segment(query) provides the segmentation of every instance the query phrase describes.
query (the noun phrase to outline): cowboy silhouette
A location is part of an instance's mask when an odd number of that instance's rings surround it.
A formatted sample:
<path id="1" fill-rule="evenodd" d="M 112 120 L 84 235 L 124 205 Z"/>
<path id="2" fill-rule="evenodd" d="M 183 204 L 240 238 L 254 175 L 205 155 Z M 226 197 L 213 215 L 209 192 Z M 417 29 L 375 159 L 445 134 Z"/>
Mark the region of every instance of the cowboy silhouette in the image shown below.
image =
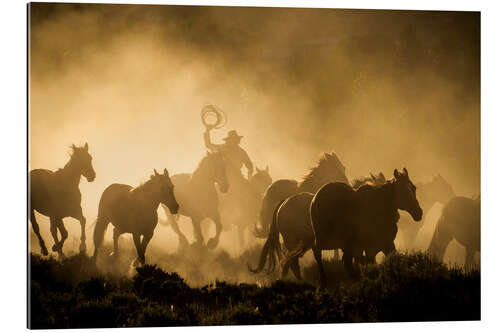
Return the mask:
<path id="1" fill-rule="evenodd" d="M 239 146 L 241 140 L 243 136 L 238 135 L 235 130 L 230 130 L 225 138 L 222 139 L 226 142 L 223 144 L 213 144 L 210 139 L 210 130 L 214 127 L 207 126 L 207 129 L 204 134 L 204 140 L 206 148 L 212 151 L 220 151 L 223 155 L 227 163 L 227 168 L 228 176 L 234 180 L 244 178 L 241 172 L 242 165 L 245 165 L 247 172 L 247 180 L 251 179 L 253 172 L 253 165 L 246 151 Z"/>

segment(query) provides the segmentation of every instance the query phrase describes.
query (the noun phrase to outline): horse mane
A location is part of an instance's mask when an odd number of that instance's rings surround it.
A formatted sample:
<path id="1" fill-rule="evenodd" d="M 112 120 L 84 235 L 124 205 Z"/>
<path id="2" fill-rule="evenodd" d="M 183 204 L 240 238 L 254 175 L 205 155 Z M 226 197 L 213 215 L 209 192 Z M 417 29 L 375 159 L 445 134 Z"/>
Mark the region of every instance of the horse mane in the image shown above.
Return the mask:
<path id="1" fill-rule="evenodd" d="M 322 172 L 324 172 L 326 166 L 332 166 L 336 168 L 337 170 L 337 163 L 339 163 L 340 162 L 338 158 L 334 153 L 328 154 L 329 153 L 324 153 L 319 159 L 316 165 L 310 168 L 307 174 L 303 176 L 302 177 L 302 181 L 305 182 L 311 181 L 315 178 L 320 176 Z"/>
<path id="2" fill-rule="evenodd" d="M 376 176 L 372 174 L 371 172 L 369 176 L 359 177 L 352 180 L 352 186 L 355 190 L 356 189 L 364 185 L 371 185 L 373 186 L 382 185 L 387 182 L 385 175 L 381 172 Z"/>
<path id="3" fill-rule="evenodd" d="M 129 191 L 134 192 L 135 192 L 143 190 L 152 182 L 152 178 L 150 177 L 151 178 L 145 181 L 142 181 L 138 186 L 133 188 Z"/>
<path id="4" fill-rule="evenodd" d="M 66 163 L 63 168 L 58 168 L 55 172 L 55 173 L 59 173 L 65 169 L 65 168 L 69 166 L 70 163 L 73 159 L 75 153 L 77 149 L 81 149 L 81 147 L 77 147 L 76 145 L 72 144 L 68 147 L 71 149 L 68 153 L 68 154 L 70 157 L 69 161 L 67 162 Z"/>

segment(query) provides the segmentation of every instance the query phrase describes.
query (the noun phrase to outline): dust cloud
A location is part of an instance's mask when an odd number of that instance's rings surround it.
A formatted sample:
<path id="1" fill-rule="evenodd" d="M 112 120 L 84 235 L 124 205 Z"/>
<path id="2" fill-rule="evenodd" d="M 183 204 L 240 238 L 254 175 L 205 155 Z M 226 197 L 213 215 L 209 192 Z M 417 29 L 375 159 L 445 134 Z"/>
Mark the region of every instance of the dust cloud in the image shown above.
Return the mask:
<path id="1" fill-rule="evenodd" d="M 257 167 L 269 166 L 273 179 L 302 177 L 323 151 L 333 151 L 342 159 L 349 179 L 379 171 L 391 176 L 394 168 L 406 167 L 415 182 L 426 182 L 439 173 L 452 185 L 457 195 L 471 196 L 480 193 L 480 14 L 475 12 L 440 12 L 361 10 L 116 5 L 54 4 L 34 3 L 30 5 L 29 106 L 29 169 L 44 168 L 55 170 L 68 162 L 69 145 L 88 142 L 97 176 L 93 183 L 81 182 L 82 206 L 90 225 L 96 216 L 101 193 L 111 183 L 123 183 L 135 186 L 148 179 L 154 169 L 167 168 L 171 174 L 193 171 L 205 153 L 200 110 L 205 103 L 214 103 L 226 112 L 228 120 L 225 128 L 212 131 L 212 140 L 219 143 L 231 128 L 244 136 L 241 144 Z M 173 252 L 178 240 L 169 228 L 158 226 L 152 243 Z M 222 245 L 232 252 L 238 251 L 236 233 L 223 233 Z M 79 238 L 79 223 L 67 218 L 70 237 Z M 38 214 L 44 238 L 50 239 L 47 220 Z M 181 228 L 190 234 L 190 224 L 181 219 Z"/>

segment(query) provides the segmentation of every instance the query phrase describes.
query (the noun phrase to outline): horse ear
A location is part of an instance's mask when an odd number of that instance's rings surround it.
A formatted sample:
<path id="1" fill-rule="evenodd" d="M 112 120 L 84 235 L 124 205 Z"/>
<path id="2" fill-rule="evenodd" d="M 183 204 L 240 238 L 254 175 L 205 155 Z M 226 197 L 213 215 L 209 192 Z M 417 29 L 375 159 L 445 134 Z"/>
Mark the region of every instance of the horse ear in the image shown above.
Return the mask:
<path id="1" fill-rule="evenodd" d="M 267 164 L 266 167 L 265 171 L 268 173 L 269 173 L 269 167 Z"/>
<path id="2" fill-rule="evenodd" d="M 400 174 L 397 169 L 394 169 L 394 176 L 396 179 L 399 178 Z"/>
<path id="3" fill-rule="evenodd" d="M 159 175 L 157 171 L 156 170 L 155 168 L 154 171 L 154 175 L 157 176 Z"/>
<path id="4" fill-rule="evenodd" d="M 164 170 L 163 175 L 168 177 L 169 175 L 169 174 L 166 168 L 164 168 Z"/>
<path id="5" fill-rule="evenodd" d="M 85 153 L 86 152 L 88 152 L 88 143 L 86 142 L 84 146 Z"/>

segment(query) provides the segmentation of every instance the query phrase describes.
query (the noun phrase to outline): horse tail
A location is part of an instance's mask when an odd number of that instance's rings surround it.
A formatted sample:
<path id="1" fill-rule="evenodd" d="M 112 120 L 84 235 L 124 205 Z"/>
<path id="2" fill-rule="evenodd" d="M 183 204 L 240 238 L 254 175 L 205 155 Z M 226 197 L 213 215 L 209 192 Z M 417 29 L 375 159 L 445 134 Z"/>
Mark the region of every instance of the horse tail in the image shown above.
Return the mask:
<path id="1" fill-rule="evenodd" d="M 438 260 L 442 261 L 446 249 L 448 245 L 451 241 L 453 237 L 451 233 L 448 229 L 447 220 L 446 216 L 443 211 L 443 213 L 437 223 L 434 232 L 431 242 L 429 246 L 428 251 L 431 255 L 435 256 Z"/>
<path id="2" fill-rule="evenodd" d="M 269 267 L 268 272 L 273 271 L 276 266 L 276 258 L 281 259 L 281 245 L 279 241 L 279 233 L 277 225 L 277 215 L 282 203 L 286 200 L 282 200 L 275 208 L 272 217 L 272 221 L 269 234 L 267 239 L 261 252 L 258 268 L 252 269 L 248 264 L 248 269 L 253 273 L 258 273 L 262 271 L 267 261 L 269 261 Z"/>
<path id="3" fill-rule="evenodd" d="M 259 217 L 260 225 L 260 229 L 256 226 L 254 234 L 258 238 L 266 238 L 270 231 L 271 225 L 273 221 L 273 213 L 289 195 L 287 192 L 284 196 L 277 195 L 272 191 L 268 188 L 262 200 L 260 210 Z"/>
<path id="4" fill-rule="evenodd" d="M 102 217 L 103 216 L 98 216 L 98 217 L 94 223 L 95 226 L 94 231 L 93 237 L 94 243 L 94 253 L 93 258 L 95 259 L 97 256 L 98 251 L 102 244 L 104 238 L 104 234 L 110 221 L 108 221 L 110 220 Z"/>

